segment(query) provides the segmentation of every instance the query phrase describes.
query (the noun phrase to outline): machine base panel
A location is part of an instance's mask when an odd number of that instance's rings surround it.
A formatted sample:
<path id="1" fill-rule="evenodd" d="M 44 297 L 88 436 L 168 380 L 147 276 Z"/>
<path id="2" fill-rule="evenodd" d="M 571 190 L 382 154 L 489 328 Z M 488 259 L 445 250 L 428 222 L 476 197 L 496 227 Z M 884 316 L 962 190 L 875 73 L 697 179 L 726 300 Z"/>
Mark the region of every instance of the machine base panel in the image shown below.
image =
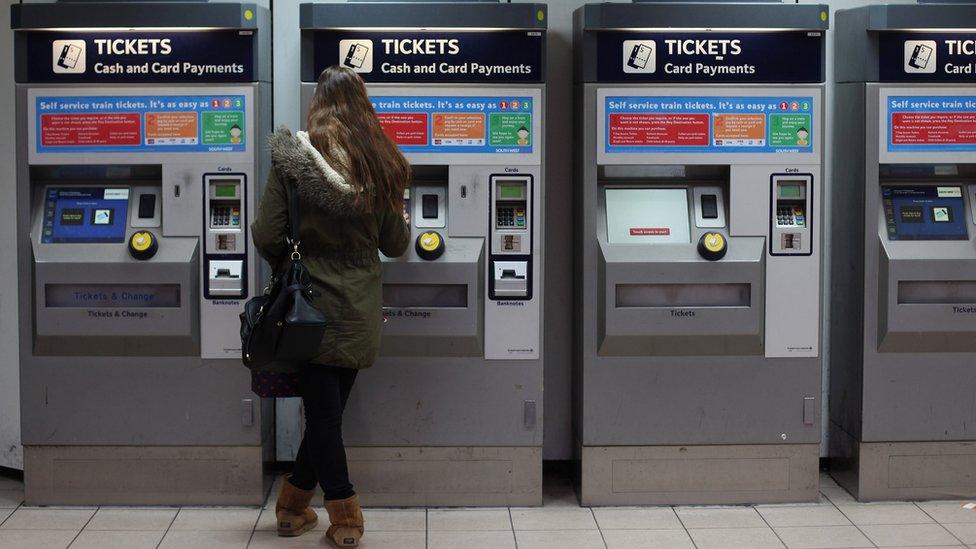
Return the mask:
<path id="1" fill-rule="evenodd" d="M 262 505 L 269 488 L 270 476 L 264 475 L 261 446 L 197 446 L 187 447 L 165 446 L 24 446 L 25 504 L 33 505 Z"/>
<path id="2" fill-rule="evenodd" d="M 793 502 L 815 502 L 819 500 L 819 444 L 794 444 L 788 445 L 643 446 L 583 446 L 582 451 L 581 504 L 588 506 L 683 504 L 743 504 Z"/>
<path id="3" fill-rule="evenodd" d="M 831 428 L 831 444 L 830 475 L 859 501 L 950 500 L 976 498 L 976 441 L 920 442 L 859 442 L 833 424 Z"/>
<path id="4" fill-rule="evenodd" d="M 347 447 L 350 477 L 364 505 L 369 506 L 536 506 L 542 504 L 542 447 Z"/>

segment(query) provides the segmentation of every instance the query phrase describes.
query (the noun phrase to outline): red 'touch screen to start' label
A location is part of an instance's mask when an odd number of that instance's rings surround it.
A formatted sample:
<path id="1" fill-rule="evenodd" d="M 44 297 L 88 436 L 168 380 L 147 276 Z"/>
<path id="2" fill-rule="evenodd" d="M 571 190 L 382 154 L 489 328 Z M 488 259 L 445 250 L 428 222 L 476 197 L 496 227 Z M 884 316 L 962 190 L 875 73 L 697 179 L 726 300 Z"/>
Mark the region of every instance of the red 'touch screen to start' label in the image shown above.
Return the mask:
<path id="1" fill-rule="evenodd" d="M 669 227 L 660 228 L 633 227 L 629 229 L 630 236 L 668 236 L 672 233 Z"/>

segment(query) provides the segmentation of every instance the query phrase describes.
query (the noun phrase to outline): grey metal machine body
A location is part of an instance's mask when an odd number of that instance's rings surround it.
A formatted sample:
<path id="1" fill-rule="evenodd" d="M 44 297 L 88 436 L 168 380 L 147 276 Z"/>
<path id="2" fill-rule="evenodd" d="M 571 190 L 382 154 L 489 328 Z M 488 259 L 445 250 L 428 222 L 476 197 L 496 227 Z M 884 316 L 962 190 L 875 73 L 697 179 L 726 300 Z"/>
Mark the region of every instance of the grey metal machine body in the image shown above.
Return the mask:
<path id="1" fill-rule="evenodd" d="M 838 243 L 832 250 L 830 437 L 830 467 L 832 476 L 861 501 L 968 498 L 976 494 L 976 432 L 972 403 L 976 385 L 971 369 L 976 362 L 976 282 L 976 222 L 973 149 L 952 130 L 939 129 L 974 111 L 976 91 L 971 82 L 972 65 L 962 51 L 949 50 L 950 44 L 972 41 L 976 24 L 976 4 L 920 4 L 916 5 L 879 5 L 837 12 L 837 51 L 859 51 L 862 55 L 838 57 L 836 72 L 832 233 Z"/>
<path id="2" fill-rule="evenodd" d="M 241 364 L 238 313 L 258 288 L 258 262 L 246 230 L 269 167 L 261 141 L 271 125 L 270 13 L 257 5 L 162 2 L 67 2 L 11 6 L 15 34 L 17 125 L 17 206 L 22 410 L 26 497 L 28 504 L 211 504 L 259 504 L 267 493 L 263 464 L 269 461 L 274 409 L 251 393 L 249 373 Z"/>
<path id="3" fill-rule="evenodd" d="M 744 503 L 817 500 L 821 380 L 820 347 L 822 138 L 824 101 L 822 40 L 826 27 L 825 6 L 777 4 L 607 3 L 586 5 L 575 12 L 577 131 L 576 182 L 576 409 L 582 503 L 590 505 Z M 785 75 L 784 66 L 770 68 L 755 58 L 757 33 L 773 40 L 800 40 L 812 72 L 801 81 Z M 795 138 L 773 137 L 774 114 L 758 114 L 764 101 L 770 111 L 800 114 Z M 741 115 L 766 129 L 740 134 L 731 129 Z M 756 71 L 716 77 L 741 62 Z M 741 45 L 723 52 L 722 43 Z M 787 194 L 795 201 L 784 212 Z M 800 99 L 769 103 L 775 97 Z M 701 123 L 700 131 L 682 129 Z"/>
<path id="4" fill-rule="evenodd" d="M 352 67 L 363 77 L 383 125 L 414 167 L 405 205 L 411 215 L 411 245 L 403 257 L 383 259 L 384 321 L 380 353 L 375 365 L 359 375 L 345 413 L 344 434 L 352 482 L 365 502 L 372 505 L 539 505 L 542 497 L 542 335 L 544 198 L 545 6 L 540 4 L 464 3 L 363 3 L 301 5 L 303 35 L 301 101 L 304 118 L 321 69 L 336 64 Z M 531 76 L 467 74 L 477 66 L 511 66 L 532 67 Z M 279 414 L 279 432 L 300 434 L 300 416 Z M 505 53 L 502 37 L 520 41 L 530 50 Z M 421 246 L 438 244 L 442 251 L 426 253 Z"/>

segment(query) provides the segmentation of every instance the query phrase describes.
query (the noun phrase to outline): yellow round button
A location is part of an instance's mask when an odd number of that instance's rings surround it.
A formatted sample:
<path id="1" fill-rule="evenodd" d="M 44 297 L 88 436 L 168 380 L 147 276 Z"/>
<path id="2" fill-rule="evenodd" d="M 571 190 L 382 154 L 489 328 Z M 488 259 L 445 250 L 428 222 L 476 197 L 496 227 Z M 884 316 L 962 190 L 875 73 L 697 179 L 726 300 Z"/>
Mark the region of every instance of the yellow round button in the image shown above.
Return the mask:
<path id="1" fill-rule="evenodd" d="M 133 234 L 132 243 L 132 248 L 137 251 L 144 251 L 149 249 L 152 245 L 153 239 L 151 233 L 141 232 Z"/>
<path id="2" fill-rule="evenodd" d="M 128 249 L 129 253 L 134 259 L 141 260 L 146 260 L 152 258 L 156 253 L 158 249 L 158 244 L 153 234 L 149 231 L 138 231 L 131 235 L 128 242 Z"/>
<path id="3" fill-rule="evenodd" d="M 726 236 L 719 232 L 705 232 L 699 240 L 697 248 L 699 255 L 706 260 L 711 261 L 716 261 L 722 259 L 726 254 L 728 248 Z"/>
<path id="4" fill-rule="evenodd" d="M 418 255 L 425 260 L 435 260 L 443 254 L 445 249 L 444 239 L 437 231 L 427 231 L 422 233 L 416 238 L 415 248 Z"/>
<path id="5" fill-rule="evenodd" d="M 250 21 L 254 18 L 254 12 L 250 9 L 245 9 L 244 13 L 243 13 L 245 20 Z"/>
<path id="6" fill-rule="evenodd" d="M 429 232 L 427 233 L 423 233 L 420 238 L 420 246 L 425 250 L 431 252 L 435 251 L 440 245 L 441 240 L 439 234 L 435 232 Z"/>
<path id="7" fill-rule="evenodd" d="M 707 249 L 712 252 L 720 252 L 725 246 L 725 238 L 719 233 L 710 233 L 705 236 L 704 244 Z"/>

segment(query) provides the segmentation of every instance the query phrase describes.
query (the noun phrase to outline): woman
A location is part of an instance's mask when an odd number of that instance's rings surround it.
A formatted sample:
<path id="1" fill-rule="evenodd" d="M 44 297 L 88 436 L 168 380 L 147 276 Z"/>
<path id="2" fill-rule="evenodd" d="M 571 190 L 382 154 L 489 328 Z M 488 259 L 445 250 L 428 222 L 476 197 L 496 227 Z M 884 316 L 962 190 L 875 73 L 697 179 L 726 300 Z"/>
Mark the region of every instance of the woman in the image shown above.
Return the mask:
<path id="1" fill-rule="evenodd" d="M 276 507 L 279 536 L 297 536 L 317 526 L 317 516 L 309 506 L 316 483 L 322 487 L 331 524 L 326 537 L 339 547 L 356 547 L 365 530 L 359 503 L 349 479 L 341 432 L 342 414 L 358 370 L 371 366 L 377 354 L 382 322 L 380 253 L 393 258 L 406 252 L 410 236 L 403 205 L 404 189 L 410 178 L 409 164 L 380 126 L 362 80 L 350 69 L 332 66 L 321 73 L 307 117 L 307 133 L 279 129 L 269 138 L 273 168 L 251 233 L 260 254 L 274 267 L 287 260 L 292 250 L 286 241 L 289 192 L 297 192 L 301 219 L 299 235 L 302 260 L 312 277 L 316 306 L 327 316 L 328 324 L 318 357 L 301 369 L 299 386 L 307 425 L 292 474 L 284 480 Z"/>

